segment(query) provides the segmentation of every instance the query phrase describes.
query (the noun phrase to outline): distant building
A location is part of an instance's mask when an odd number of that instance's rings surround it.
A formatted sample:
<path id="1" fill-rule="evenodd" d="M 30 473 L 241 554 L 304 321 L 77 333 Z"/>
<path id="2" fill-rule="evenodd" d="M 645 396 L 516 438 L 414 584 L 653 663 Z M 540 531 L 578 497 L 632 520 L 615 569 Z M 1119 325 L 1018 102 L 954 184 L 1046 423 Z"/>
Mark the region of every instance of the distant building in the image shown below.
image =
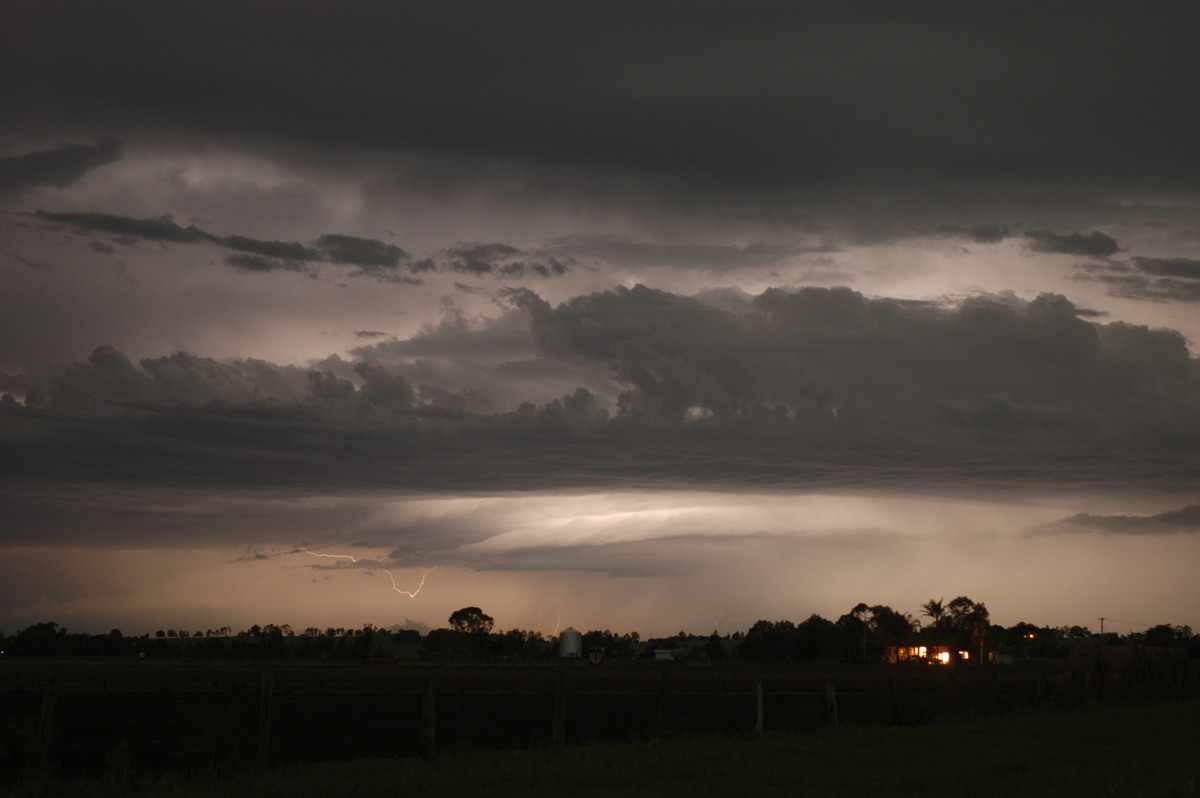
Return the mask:
<path id="1" fill-rule="evenodd" d="M 890 646 L 886 648 L 885 656 L 888 663 L 919 663 L 939 665 L 949 664 L 956 661 L 970 661 L 970 652 L 964 650 L 956 651 L 947 646 L 929 645 Z"/>

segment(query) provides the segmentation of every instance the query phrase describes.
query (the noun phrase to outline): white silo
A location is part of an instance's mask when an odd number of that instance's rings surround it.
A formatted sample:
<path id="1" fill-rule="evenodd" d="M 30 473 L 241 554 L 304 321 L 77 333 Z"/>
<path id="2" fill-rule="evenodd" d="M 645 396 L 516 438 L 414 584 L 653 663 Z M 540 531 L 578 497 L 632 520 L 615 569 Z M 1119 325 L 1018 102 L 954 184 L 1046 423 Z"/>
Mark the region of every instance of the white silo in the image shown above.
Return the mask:
<path id="1" fill-rule="evenodd" d="M 578 658 L 582 656 L 582 637 L 581 633 L 573 628 L 568 627 L 560 634 L 559 641 L 559 656 L 562 658 Z"/>

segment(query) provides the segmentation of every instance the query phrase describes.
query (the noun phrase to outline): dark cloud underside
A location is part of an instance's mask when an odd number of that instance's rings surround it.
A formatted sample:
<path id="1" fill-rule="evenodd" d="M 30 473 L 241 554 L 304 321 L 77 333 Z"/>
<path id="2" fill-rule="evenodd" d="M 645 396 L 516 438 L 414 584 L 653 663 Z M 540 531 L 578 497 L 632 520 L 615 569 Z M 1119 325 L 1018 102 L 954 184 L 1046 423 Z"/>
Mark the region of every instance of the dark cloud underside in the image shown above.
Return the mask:
<path id="1" fill-rule="evenodd" d="M 107 233 L 117 236 L 152 241 L 187 244 L 192 244 L 216 240 L 213 236 L 193 225 L 182 227 L 169 215 L 156 218 L 134 218 L 106 213 L 90 212 L 52 212 L 41 210 L 34 212 L 36 217 L 47 221 L 61 223 L 81 229 Z"/>
<path id="2" fill-rule="evenodd" d="M 43 409 L 9 403 L 0 417 L 7 445 L 2 469 L 13 486 L 83 480 L 250 487 L 320 486 L 329 491 L 390 487 L 408 490 L 543 490 L 608 486 L 771 486 L 803 490 L 830 486 L 1108 484 L 1116 480 L 1186 486 L 1200 477 L 1200 370 L 1177 334 L 1117 323 L 1101 325 L 1080 319 L 1069 301 L 1049 295 L 1028 303 L 1010 299 L 974 299 L 954 308 L 867 298 L 849 290 L 766 291 L 736 313 L 641 286 L 579 297 L 554 307 L 527 291 L 512 295 L 530 314 L 533 336 L 549 359 L 607 366 L 620 392 L 604 401 L 582 388 L 553 401 L 485 412 L 486 399 L 406 378 L 423 373 L 414 363 L 378 360 L 384 350 L 420 346 L 419 339 L 363 347 L 373 359 L 309 370 L 252 360 L 221 362 L 185 354 L 134 362 L 108 346 L 55 378 Z M 442 347 L 455 346 L 445 331 L 427 331 Z"/>
<path id="3" fill-rule="evenodd" d="M 76 144 L 65 144 L 53 149 L 0 157 L 0 195 L 14 195 L 38 186 L 64 188 L 76 182 L 93 169 L 117 161 L 121 154 L 121 145 L 114 140 L 106 140 L 94 145 Z"/>
<path id="4" fill-rule="evenodd" d="M 1130 299 L 1160 301 L 1200 302 L 1200 260 L 1181 258 L 1164 258 L 1134 257 L 1126 261 L 1089 262 L 1078 265 L 1076 279 L 1103 283 L 1112 295 Z"/>
<path id="5" fill-rule="evenodd" d="M 503 243 L 461 244 L 438 253 L 435 257 L 414 261 L 404 249 L 377 239 L 340 234 L 323 234 L 310 246 L 295 242 L 256 239 L 240 235 L 218 236 L 193 225 L 182 226 L 169 214 L 153 218 L 138 218 L 98 212 L 55 212 L 39 210 L 31 215 L 46 222 L 66 225 L 78 230 L 113 235 L 119 242 L 150 241 L 166 244 L 211 244 L 238 252 L 225 258 L 226 265 L 243 272 L 304 271 L 316 275 L 307 265 L 318 262 L 357 267 L 354 274 L 389 282 L 420 283 L 410 275 L 430 271 L 441 271 L 467 274 L 475 277 L 518 278 L 527 276 L 560 277 L 572 269 L 576 262 L 570 255 L 527 252 Z M 89 245 L 94 250 L 108 253 L 114 250 L 108 243 L 92 241 Z"/>
<path id="6" fill-rule="evenodd" d="M 1031 241 L 1029 248 L 1035 251 L 1045 253 L 1078 255 L 1088 257 L 1108 257 L 1120 251 L 1120 246 L 1116 240 L 1098 231 L 1094 231 L 1086 234 L 1078 233 L 1060 234 L 1048 231 L 1032 231 L 1025 234 Z"/>
<path id="7" fill-rule="evenodd" d="M 114 123 L 131 119 L 231 133 L 289 138 L 323 145 L 363 145 L 620 169 L 668 177 L 680 185 L 766 186 L 907 180 L 915 176 L 1088 181 L 1103 178 L 1147 184 L 1195 185 L 1200 178 L 1194 113 L 1200 57 L 1191 40 L 1200 12 L 1193 3 L 1165 4 L 1150 10 L 1076 3 L 1012 5 L 1002 15 L 983 5 L 922 6 L 870 3 L 847 8 L 766 2 L 583 3 L 460 3 L 353 3 L 290 6 L 284 19 L 274 6 L 223 2 L 40 3 L 15 16 L 0 44 L 7 57 L 0 81 L 0 105 L 21 116 L 56 118 L 68 107 L 76 117 Z M 272 68 L 261 68 L 265 43 L 270 43 Z"/>
<path id="8" fill-rule="evenodd" d="M 1179 509 L 1148 516 L 1120 515 L 1101 515 L 1082 513 L 1064 519 L 1040 531 L 1042 532 L 1075 532 L 1098 531 L 1131 535 L 1148 535 L 1153 536 L 1187 534 L 1200 534 L 1200 503 Z"/>

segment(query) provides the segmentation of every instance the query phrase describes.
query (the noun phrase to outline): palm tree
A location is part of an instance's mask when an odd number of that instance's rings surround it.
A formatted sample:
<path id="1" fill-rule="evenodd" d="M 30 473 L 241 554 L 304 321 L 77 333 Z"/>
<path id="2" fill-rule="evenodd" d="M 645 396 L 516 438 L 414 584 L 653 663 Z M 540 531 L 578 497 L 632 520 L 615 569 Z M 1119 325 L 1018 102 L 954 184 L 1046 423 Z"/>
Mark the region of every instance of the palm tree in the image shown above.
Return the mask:
<path id="1" fill-rule="evenodd" d="M 921 605 L 922 615 L 927 616 L 931 618 L 932 626 L 936 628 L 940 627 L 942 621 L 945 615 L 946 609 L 943 597 L 936 600 L 932 599 Z"/>

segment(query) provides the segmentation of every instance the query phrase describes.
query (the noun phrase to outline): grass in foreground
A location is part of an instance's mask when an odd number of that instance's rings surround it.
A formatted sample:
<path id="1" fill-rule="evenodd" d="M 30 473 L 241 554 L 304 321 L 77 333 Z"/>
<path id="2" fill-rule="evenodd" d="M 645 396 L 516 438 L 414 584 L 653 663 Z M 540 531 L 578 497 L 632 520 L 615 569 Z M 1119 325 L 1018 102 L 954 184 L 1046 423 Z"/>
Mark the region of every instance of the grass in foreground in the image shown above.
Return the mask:
<path id="1" fill-rule="evenodd" d="M 237 773 L 219 776 L 111 777 L 79 782 L 31 782 L 19 787 L 13 796 L 134 796 L 294 798 L 395 793 L 416 796 L 665 796 L 727 796 L 744 792 L 757 796 L 1073 796 L 1200 796 L 1200 700 L 1166 703 L 1106 706 L 1071 712 L 1032 712 L 965 722 L 914 727 L 845 727 L 814 734 L 772 734 L 758 740 L 704 737 L 549 749 L 447 754 L 431 765 L 414 760 L 367 760 L 282 767 L 263 773 Z"/>

